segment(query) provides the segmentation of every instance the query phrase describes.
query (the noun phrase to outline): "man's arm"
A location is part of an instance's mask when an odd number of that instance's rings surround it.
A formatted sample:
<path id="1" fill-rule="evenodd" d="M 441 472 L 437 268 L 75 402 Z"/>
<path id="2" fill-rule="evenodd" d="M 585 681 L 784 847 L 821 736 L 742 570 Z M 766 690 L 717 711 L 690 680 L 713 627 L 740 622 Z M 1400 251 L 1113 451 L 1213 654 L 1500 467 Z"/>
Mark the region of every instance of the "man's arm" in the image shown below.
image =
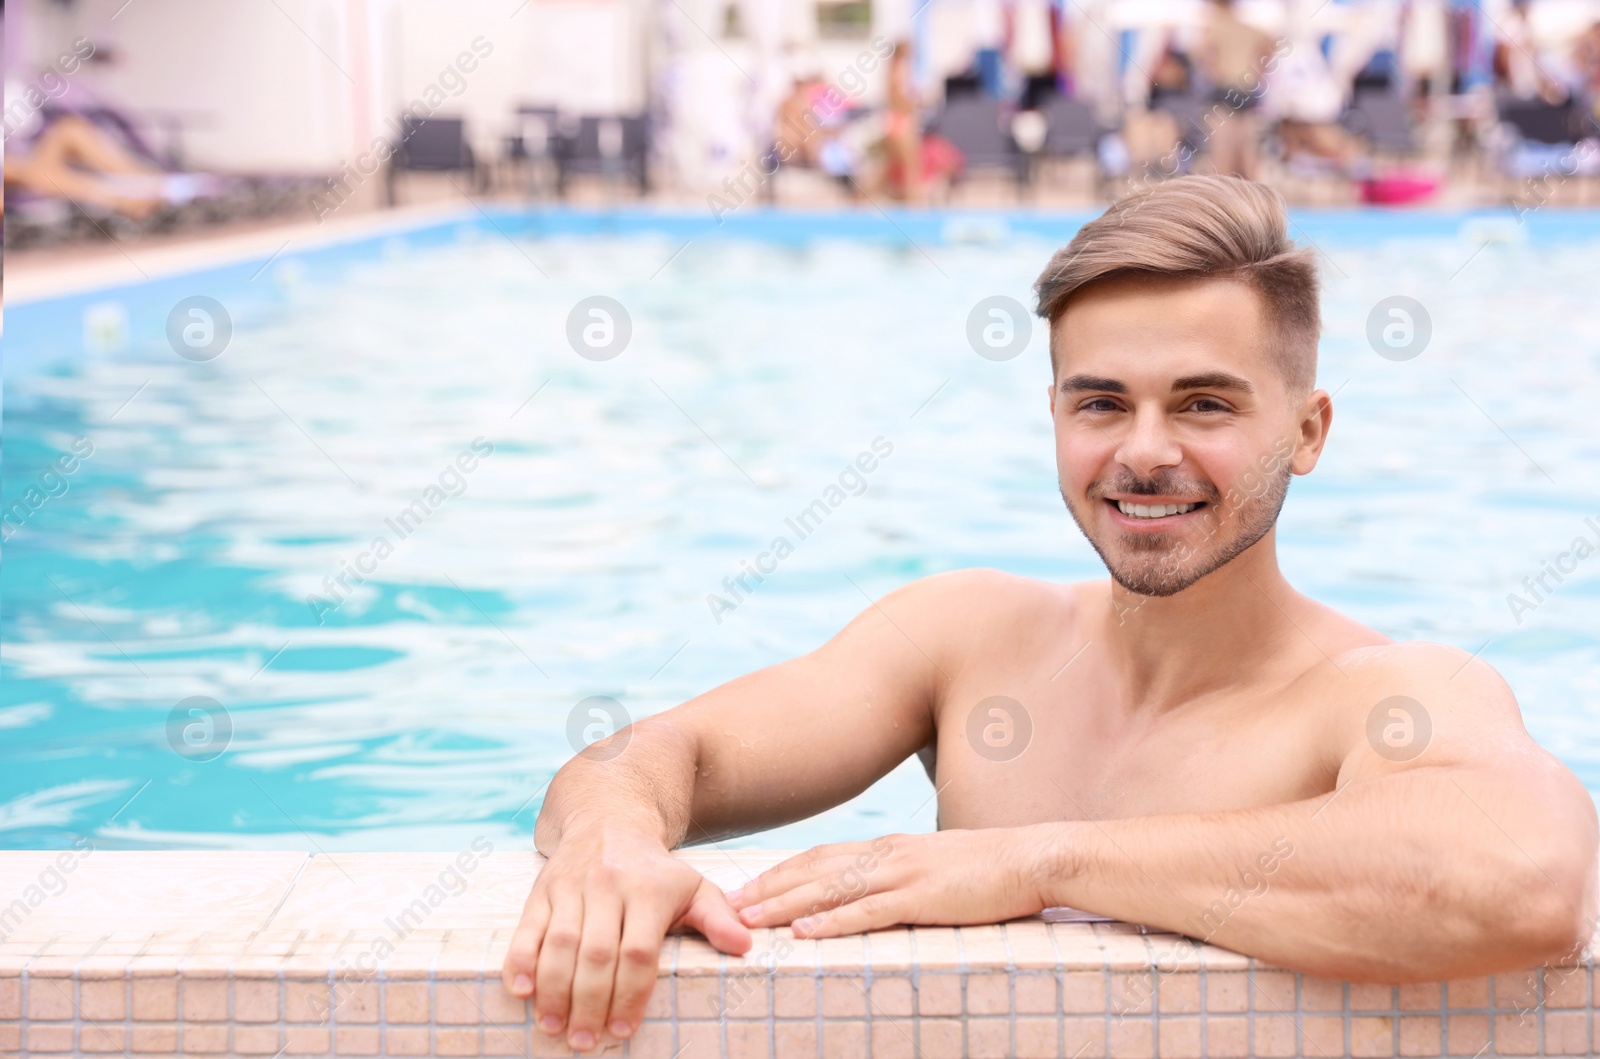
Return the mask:
<path id="1" fill-rule="evenodd" d="M 1352 683 L 1339 737 L 1344 752 L 1335 793 L 1270 808 L 1059 825 L 1044 860 L 1054 866 L 1044 899 L 1198 936 L 1280 965 L 1326 976 L 1391 982 L 1462 977 L 1528 967 L 1559 959 L 1587 941 L 1595 925 L 1597 833 L 1593 801 L 1575 776 L 1527 735 L 1511 691 L 1491 668 L 1454 650 L 1425 644 L 1400 644 L 1354 652 L 1341 663 Z"/>
<path id="2" fill-rule="evenodd" d="M 924 745 L 933 734 L 933 702 L 946 677 L 920 646 L 943 642 L 938 632 L 972 574 L 964 572 L 916 581 L 873 604 L 828 643 L 807 655 L 737 679 L 661 714 L 640 721 L 591 746 L 563 766 L 550 786 L 536 825 L 535 844 L 549 859 L 536 880 L 504 963 L 503 980 L 513 995 L 534 997 L 536 1021 L 545 1033 L 564 1033 L 573 1048 L 591 1048 L 605 1028 L 618 1037 L 636 1030 L 655 979 L 663 935 L 679 926 L 693 927 L 724 951 L 743 953 L 751 939 L 719 889 L 667 853 L 671 848 L 800 820 L 858 794 Z"/>
<path id="3" fill-rule="evenodd" d="M 1524 968 L 1561 959 L 1588 940 L 1595 924 L 1597 833 L 1593 802 L 1575 776 L 1528 737 L 1510 691 L 1491 668 L 1451 649 L 1406 643 L 1351 652 L 1339 663 L 1352 683 L 1340 696 L 1347 704 L 1333 737 L 1341 764 L 1335 793 L 1266 808 L 891 836 L 865 891 L 830 913 L 794 918 L 815 907 L 820 880 L 866 852 L 866 843 L 819 847 L 772 869 L 733 897 L 749 927 L 788 923 L 807 936 L 838 936 L 900 923 L 947 924 L 994 922 L 1064 905 L 1181 932 L 1296 970 L 1329 976 L 1392 982 L 1451 978 Z M 1419 703 L 1411 732 L 1424 749 L 1408 759 L 1403 715 L 1389 716 L 1395 695 Z M 1391 724 L 1402 738 L 1385 741 Z"/>

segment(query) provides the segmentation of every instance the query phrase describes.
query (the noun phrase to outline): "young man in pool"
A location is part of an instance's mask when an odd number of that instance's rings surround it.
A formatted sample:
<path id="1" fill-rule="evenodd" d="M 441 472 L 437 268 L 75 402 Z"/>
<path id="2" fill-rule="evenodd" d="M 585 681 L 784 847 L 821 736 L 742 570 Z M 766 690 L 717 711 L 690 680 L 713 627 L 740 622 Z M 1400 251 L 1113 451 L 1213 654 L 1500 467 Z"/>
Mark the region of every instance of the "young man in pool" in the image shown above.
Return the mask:
<path id="1" fill-rule="evenodd" d="M 1581 782 L 1525 732 L 1512 691 L 1487 663 L 1448 646 L 1396 642 L 1294 591 L 1277 567 L 1274 526 L 1292 475 L 1312 472 L 1329 434 L 1331 399 L 1313 386 L 1320 319 L 1315 259 L 1288 238 L 1281 199 L 1266 187 L 1231 177 L 1183 177 L 1115 204 L 1052 258 L 1037 284 L 1039 314 L 1049 320 L 1053 383 L 1048 387 L 1060 488 L 1070 514 L 1108 567 L 1110 580 L 1060 586 L 979 568 L 923 578 L 883 597 L 815 652 L 735 680 L 613 735 L 567 763 L 548 789 L 535 837 L 547 857 L 504 960 L 505 988 L 532 999 L 538 1027 L 581 1050 L 638 1028 L 667 931 L 692 927 L 728 954 L 748 952 L 752 928 L 791 925 L 798 936 L 836 936 L 899 924 L 990 924 L 1061 904 L 1199 937 L 1295 970 L 1389 983 L 1480 975 L 1558 961 L 1588 940 L 1596 912 L 1597 814 Z M 939 831 L 816 847 L 726 895 L 668 850 L 802 819 L 853 797 L 915 752 L 937 786 Z"/>

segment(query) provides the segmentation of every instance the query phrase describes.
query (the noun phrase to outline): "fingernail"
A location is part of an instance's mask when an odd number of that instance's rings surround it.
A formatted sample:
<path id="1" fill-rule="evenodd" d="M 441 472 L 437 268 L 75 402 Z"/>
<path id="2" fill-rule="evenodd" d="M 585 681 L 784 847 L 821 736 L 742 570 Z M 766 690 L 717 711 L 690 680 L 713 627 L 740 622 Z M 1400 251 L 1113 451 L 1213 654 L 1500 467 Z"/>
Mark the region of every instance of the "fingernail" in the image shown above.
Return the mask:
<path id="1" fill-rule="evenodd" d="M 578 1030 L 571 1035 L 570 1042 L 571 1046 L 578 1050 L 586 1050 L 594 1046 L 595 1040 L 593 1034 L 586 1030 Z"/>
<path id="2" fill-rule="evenodd" d="M 515 978 L 513 984 L 513 992 L 520 995 L 526 995 L 532 991 L 532 983 L 528 976 L 524 974 L 518 974 Z"/>
<path id="3" fill-rule="evenodd" d="M 754 922 L 760 915 L 763 906 L 759 903 L 743 909 L 739 912 L 740 918 L 747 922 Z"/>
<path id="4" fill-rule="evenodd" d="M 625 1020 L 617 1019 L 611 1022 L 610 1027 L 611 1033 L 615 1036 L 621 1038 L 626 1038 L 632 1033 L 632 1025 Z"/>
<path id="5" fill-rule="evenodd" d="M 553 1034 L 557 1033 L 562 1029 L 563 1023 L 562 1019 L 554 1015 L 546 1015 L 540 1019 L 539 1024 L 541 1030 L 547 1034 Z"/>

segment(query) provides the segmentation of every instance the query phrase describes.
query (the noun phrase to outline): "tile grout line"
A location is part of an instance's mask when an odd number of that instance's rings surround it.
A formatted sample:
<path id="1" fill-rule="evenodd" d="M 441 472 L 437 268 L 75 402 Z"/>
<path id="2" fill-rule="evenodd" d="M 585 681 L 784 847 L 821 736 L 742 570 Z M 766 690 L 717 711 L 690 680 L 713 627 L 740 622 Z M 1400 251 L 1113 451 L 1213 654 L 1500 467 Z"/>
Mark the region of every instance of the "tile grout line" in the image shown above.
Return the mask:
<path id="1" fill-rule="evenodd" d="M 1055 1006 L 1054 1019 L 1056 1026 L 1057 1045 L 1056 1052 L 1058 1057 L 1065 1057 L 1065 963 L 1052 924 L 1044 923 L 1045 936 L 1049 940 L 1054 959 L 1053 975 L 1055 990 Z"/>
<path id="2" fill-rule="evenodd" d="M 1247 994 L 1246 1017 L 1249 1042 L 1248 1047 L 1251 1052 L 1256 1051 L 1257 1041 L 1255 1016 L 1256 1000 L 1256 990 L 1254 961 L 1252 960 L 1246 965 L 1245 976 Z M 1296 1051 L 1300 1050 L 1299 1046 L 1300 1040 L 1296 1039 Z"/>
<path id="3" fill-rule="evenodd" d="M 378 964 L 378 971 L 373 986 L 378 994 L 378 1054 L 389 1054 L 389 960 Z M 339 1009 L 330 1006 L 331 1041 L 330 1046 L 335 1057 L 339 1055 Z M 333 976 L 333 968 L 329 968 L 327 976 Z M 355 933 L 354 928 L 350 933 Z"/>
<path id="4" fill-rule="evenodd" d="M 1393 1020 L 1391 1048 L 1393 1054 L 1397 1056 L 1401 1055 L 1401 1018 L 1397 1015 Z M 1396 1011 L 1400 1010 L 1401 999 L 1398 984 L 1391 989 L 1390 999 L 1392 1008 Z"/>
<path id="5" fill-rule="evenodd" d="M 908 925 L 906 929 L 907 948 L 910 954 L 910 1054 L 917 1057 L 922 1047 L 922 961 L 917 956 L 917 928 Z"/>
<path id="6" fill-rule="evenodd" d="M 768 952 L 771 957 L 771 966 L 766 976 L 767 980 L 766 985 L 768 1004 L 767 1024 L 770 1055 L 776 1059 L 777 1054 L 776 1031 L 777 1025 L 776 1002 L 776 985 L 778 968 L 776 951 L 777 947 L 776 927 L 766 928 L 769 939 Z"/>
<path id="7" fill-rule="evenodd" d="M 1098 929 L 1099 923 L 1090 924 L 1090 931 L 1101 951 L 1105 1011 L 1104 1015 L 1103 1044 L 1105 1054 L 1110 1055 L 1112 1047 L 1112 999 L 1114 990 L 1110 964 L 1110 954 L 1106 947 L 1104 938 Z"/>
<path id="8" fill-rule="evenodd" d="M 1449 1021 L 1448 1012 L 1449 1008 L 1448 999 L 1449 981 L 1441 981 L 1440 1003 L 1441 1049 L 1445 1054 L 1449 1054 Z"/>
<path id="9" fill-rule="evenodd" d="M 1537 1005 L 1537 1024 L 1538 1046 L 1540 1054 L 1547 1054 L 1546 1035 L 1545 1002 L 1545 976 L 1542 968 L 1533 972 L 1535 980 L 1535 997 Z"/>
<path id="10" fill-rule="evenodd" d="M 671 995 L 670 1011 L 671 1015 L 671 1034 L 674 1058 L 680 1055 L 684 1046 L 679 1042 L 682 1013 L 679 1006 L 677 985 L 682 939 L 681 934 L 673 939 L 670 983 Z"/>
<path id="11" fill-rule="evenodd" d="M 814 992 L 817 1059 L 827 1059 L 824 1049 L 825 1028 L 824 1023 L 824 996 L 820 939 L 810 939 L 815 951 L 814 971 Z"/>
<path id="12" fill-rule="evenodd" d="M 438 1055 L 437 1034 L 437 1013 L 436 976 L 439 957 L 444 945 L 448 942 L 448 932 L 441 942 L 440 949 L 429 959 L 428 976 L 427 980 L 428 1012 L 427 1031 L 430 1043 L 429 1055 Z"/>
<path id="13" fill-rule="evenodd" d="M 956 944 L 957 970 L 959 977 L 961 1043 L 962 1057 L 970 1056 L 971 1049 L 969 1035 L 970 1015 L 969 993 L 968 989 L 969 971 L 965 955 L 965 944 L 961 926 L 952 928 Z"/>
<path id="14" fill-rule="evenodd" d="M 728 1057 L 728 1042 L 727 1037 L 729 1018 L 729 1010 L 727 1002 L 727 954 L 717 949 L 717 994 L 720 1016 L 718 1020 L 719 1054 L 724 1059 Z"/>
<path id="15" fill-rule="evenodd" d="M 134 1026 L 133 1013 L 133 986 L 132 963 L 133 957 L 129 957 L 124 970 L 125 981 L 124 996 L 124 1040 L 128 1050 L 132 1051 Z"/>
<path id="16" fill-rule="evenodd" d="M 864 1049 L 868 1059 L 873 1059 L 873 1012 L 874 1004 L 871 998 L 871 993 L 874 982 L 874 975 L 871 957 L 870 934 L 864 932 L 861 936 L 862 948 L 862 979 L 864 1030 Z"/>
<path id="17" fill-rule="evenodd" d="M 1158 1018 L 1161 974 L 1158 967 L 1153 944 L 1147 931 L 1141 926 L 1140 932 L 1145 948 L 1146 958 L 1149 968 L 1151 987 L 1149 1000 L 1152 1035 L 1152 1052 L 1160 1056 L 1160 1022 Z"/>
<path id="18" fill-rule="evenodd" d="M 1297 1051 L 1304 1053 L 1306 1044 L 1311 1040 L 1305 1035 L 1304 1022 L 1304 1009 L 1303 978 L 1299 972 L 1291 972 L 1293 979 L 1293 1000 L 1292 1017 L 1295 1028 Z M 1343 1043 L 1340 1054 L 1349 1055 L 1350 1025 L 1350 1004 L 1348 998 L 1348 983 L 1345 983 L 1344 997 L 1341 1001 L 1341 1010 Z M 1319 1053 L 1318 1059 L 1330 1059 L 1322 1049 L 1320 1044 L 1310 1041 Z M 1258 962 L 1252 957 L 1252 963 Z"/>
<path id="19" fill-rule="evenodd" d="M 1006 957 L 1006 964 L 1009 1046 L 1010 1054 L 1017 1055 L 1017 1040 L 1016 977 L 1017 973 L 1012 948 L 1006 927 L 1004 923 L 998 924 Z"/>
<path id="20" fill-rule="evenodd" d="M 478 1025 L 478 1055 L 486 1055 L 487 1025 L 488 1018 L 485 1006 L 488 991 L 487 972 L 490 954 L 494 940 L 497 936 L 497 931 L 489 931 L 478 960 L 476 979 L 477 992 L 476 1005 L 480 1014 Z"/>

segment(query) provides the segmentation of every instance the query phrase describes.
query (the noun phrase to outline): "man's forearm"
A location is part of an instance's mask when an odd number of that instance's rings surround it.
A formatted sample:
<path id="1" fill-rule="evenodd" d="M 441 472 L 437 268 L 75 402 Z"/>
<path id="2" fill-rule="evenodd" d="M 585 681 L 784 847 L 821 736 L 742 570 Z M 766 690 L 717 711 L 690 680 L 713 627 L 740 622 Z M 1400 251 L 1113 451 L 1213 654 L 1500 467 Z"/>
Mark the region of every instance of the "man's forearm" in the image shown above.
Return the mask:
<path id="1" fill-rule="evenodd" d="M 693 739 L 670 724 L 646 719 L 596 743 L 564 764 L 550 784 L 535 828 L 535 843 L 540 852 L 550 856 L 565 837 L 601 828 L 633 830 L 658 838 L 669 850 L 685 840 L 691 827 L 689 811 L 695 786 L 697 754 Z"/>
<path id="2" fill-rule="evenodd" d="M 1039 837 L 1047 901 L 1173 930 L 1299 970 L 1332 976 L 1393 981 L 1454 977 L 1532 965 L 1559 958 L 1583 931 L 1591 885 L 1592 844 L 1580 850 L 1540 836 L 1561 836 L 1542 791 L 1512 792 L 1496 781 L 1474 773 L 1427 768 L 1352 784 L 1335 795 L 1259 809 L 1045 825 Z"/>

